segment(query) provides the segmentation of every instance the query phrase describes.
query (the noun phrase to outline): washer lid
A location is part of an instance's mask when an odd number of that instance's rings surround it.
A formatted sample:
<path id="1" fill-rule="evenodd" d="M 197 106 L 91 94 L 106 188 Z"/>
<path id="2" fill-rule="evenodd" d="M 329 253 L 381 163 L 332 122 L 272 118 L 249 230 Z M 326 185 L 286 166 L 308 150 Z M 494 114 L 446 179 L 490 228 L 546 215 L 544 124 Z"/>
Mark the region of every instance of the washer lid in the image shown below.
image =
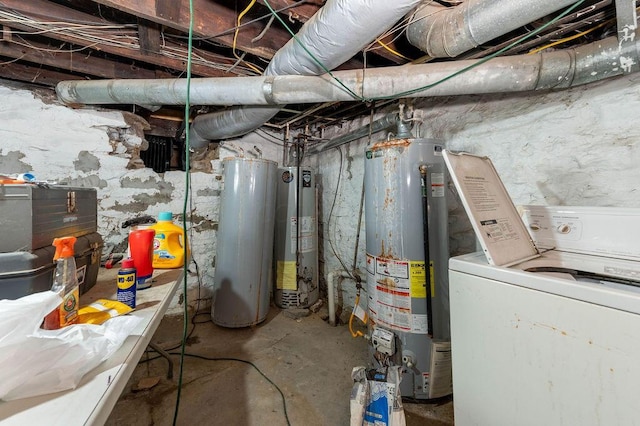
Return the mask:
<path id="1" fill-rule="evenodd" d="M 498 266 L 508 266 L 540 256 L 540 255 L 491 161 L 488 157 L 482 157 L 466 153 L 454 153 L 444 150 L 443 156 L 463 204 L 489 263 Z"/>

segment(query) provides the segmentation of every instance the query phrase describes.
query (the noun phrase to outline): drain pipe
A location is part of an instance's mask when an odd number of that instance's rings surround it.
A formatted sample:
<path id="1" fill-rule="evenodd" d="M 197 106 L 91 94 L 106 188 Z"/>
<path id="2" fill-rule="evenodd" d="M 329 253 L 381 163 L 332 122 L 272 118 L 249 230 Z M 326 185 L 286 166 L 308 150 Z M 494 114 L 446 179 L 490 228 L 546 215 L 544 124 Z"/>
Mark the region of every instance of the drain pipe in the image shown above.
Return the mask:
<path id="1" fill-rule="evenodd" d="M 422 0 L 397 0 L 390 2 L 383 0 L 328 0 L 323 7 L 306 22 L 296 36 L 297 40 L 292 39 L 276 53 L 264 72 L 264 76 L 287 75 L 319 75 L 326 71 L 312 58 L 311 54 L 329 70 L 341 65 L 360 51 L 380 34 L 387 30 L 418 4 Z M 243 106 L 220 112 L 197 116 L 192 123 L 190 131 L 191 146 L 195 148 L 206 146 L 209 140 L 217 140 L 241 136 L 260 127 L 279 112 L 280 107 L 266 107 Z M 268 78 L 258 92 L 271 92 Z M 237 102 L 231 102 L 226 105 L 244 105 Z M 243 87 L 242 91 L 249 90 Z"/>
<path id="2" fill-rule="evenodd" d="M 611 37 L 575 48 L 528 55 L 497 57 L 485 62 L 469 60 L 383 68 L 374 68 L 365 70 L 337 71 L 332 74 L 353 91 L 369 98 L 420 97 L 519 92 L 569 88 L 632 72 L 640 57 L 640 32 L 636 31 L 629 34 L 633 42 L 619 44 L 617 37 Z M 196 79 L 192 81 L 192 98 L 209 105 L 226 104 L 231 96 L 238 104 L 281 105 L 292 103 L 317 103 L 333 101 L 354 101 L 353 96 L 327 75 L 317 76 L 281 76 Z M 59 98 L 66 103 L 92 104 L 99 103 L 143 103 L 159 105 L 168 104 L 179 105 L 185 103 L 186 91 L 178 89 L 185 84 L 184 79 L 159 80 L 64 81 L 58 84 L 56 88 Z M 237 87 L 236 83 L 251 87 L 268 86 L 269 90 L 256 93 L 252 90 L 241 90 L 231 94 L 228 87 Z M 429 88 L 444 78 L 448 80 Z M 425 89 L 406 93 L 421 87 Z M 459 72 L 455 78 L 449 77 Z"/>
<path id="3" fill-rule="evenodd" d="M 430 2 L 418 9 L 412 17 L 407 30 L 407 38 L 411 44 L 421 49 L 433 58 L 454 57 L 563 8 L 574 4 L 577 0 L 467 0 L 461 5 L 454 7 L 445 7 L 434 2 Z"/>

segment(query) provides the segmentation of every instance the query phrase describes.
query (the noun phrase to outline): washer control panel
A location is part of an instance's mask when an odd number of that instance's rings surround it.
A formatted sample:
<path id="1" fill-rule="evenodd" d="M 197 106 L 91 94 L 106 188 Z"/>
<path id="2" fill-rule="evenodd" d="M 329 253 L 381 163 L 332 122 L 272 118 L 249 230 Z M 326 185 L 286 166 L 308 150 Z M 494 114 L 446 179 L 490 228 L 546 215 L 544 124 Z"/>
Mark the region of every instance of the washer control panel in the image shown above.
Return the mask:
<path id="1" fill-rule="evenodd" d="M 605 207 L 566 207 L 532 206 L 520 206 L 521 217 L 531 236 L 539 249 L 551 249 L 636 260 L 640 260 L 640 209 Z"/>

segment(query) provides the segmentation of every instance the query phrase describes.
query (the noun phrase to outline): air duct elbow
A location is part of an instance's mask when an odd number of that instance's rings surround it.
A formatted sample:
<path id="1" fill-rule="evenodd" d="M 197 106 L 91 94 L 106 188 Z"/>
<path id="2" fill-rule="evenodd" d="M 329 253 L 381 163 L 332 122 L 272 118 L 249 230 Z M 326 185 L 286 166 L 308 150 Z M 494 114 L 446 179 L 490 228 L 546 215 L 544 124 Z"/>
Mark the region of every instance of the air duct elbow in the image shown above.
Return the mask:
<path id="1" fill-rule="evenodd" d="M 424 51 L 434 58 L 445 57 L 455 57 L 476 47 L 556 11 L 575 3 L 575 0 L 537 0 L 533 2 L 520 0 L 467 0 L 460 5 L 453 7 L 446 7 L 429 3 L 418 9 L 411 18 L 407 31 L 407 37 L 410 43 Z"/>
<path id="2" fill-rule="evenodd" d="M 450 8 L 435 4 L 427 4 L 416 11 L 406 32 L 408 41 L 434 58 L 449 57 L 454 57 L 477 46 L 468 30 L 468 26 L 464 18 L 464 9 L 460 7 Z"/>

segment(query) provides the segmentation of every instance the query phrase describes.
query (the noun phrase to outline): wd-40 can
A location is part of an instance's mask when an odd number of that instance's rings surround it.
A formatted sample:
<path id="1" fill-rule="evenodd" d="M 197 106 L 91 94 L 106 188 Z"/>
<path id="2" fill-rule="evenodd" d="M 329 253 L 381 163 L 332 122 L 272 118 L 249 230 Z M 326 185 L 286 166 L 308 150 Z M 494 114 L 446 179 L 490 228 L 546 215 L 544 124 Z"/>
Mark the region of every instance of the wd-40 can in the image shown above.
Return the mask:
<path id="1" fill-rule="evenodd" d="M 133 260 L 131 258 L 123 260 L 121 269 L 118 271 L 117 278 L 117 300 L 127 305 L 132 308 L 136 308 L 136 271 Z"/>

